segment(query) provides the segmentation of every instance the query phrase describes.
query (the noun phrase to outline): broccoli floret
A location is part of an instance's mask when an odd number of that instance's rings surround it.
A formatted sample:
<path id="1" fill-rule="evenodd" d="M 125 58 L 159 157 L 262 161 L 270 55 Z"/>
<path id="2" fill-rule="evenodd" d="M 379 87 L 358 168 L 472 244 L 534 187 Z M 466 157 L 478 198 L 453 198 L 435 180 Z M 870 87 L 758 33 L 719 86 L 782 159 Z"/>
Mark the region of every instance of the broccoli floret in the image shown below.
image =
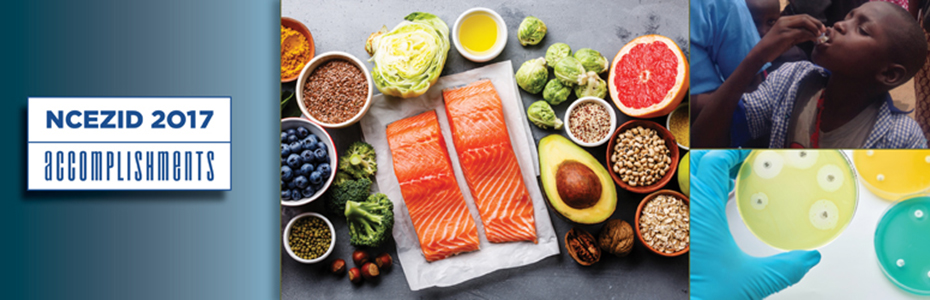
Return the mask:
<path id="1" fill-rule="evenodd" d="M 363 202 L 369 195 L 372 181 L 366 178 L 359 179 L 355 180 L 345 175 L 345 179 L 340 180 L 339 175 L 343 173 L 337 172 L 337 182 L 333 187 L 329 193 L 329 199 L 328 203 L 330 211 L 335 214 L 344 214 L 346 203 L 349 201 Z"/>
<path id="2" fill-rule="evenodd" d="M 341 185 L 345 182 L 350 180 L 354 180 L 354 178 L 350 175 L 349 175 L 344 172 L 337 172 L 332 184 L 335 186 Z"/>
<path id="3" fill-rule="evenodd" d="M 362 202 L 354 201 L 348 201 L 345 206 L 345 214 L 350 231 L 350 243 L 355 246 L 361 246 L 378 247 L 391 235 L 394 222 L 393 204 L 387 196 L 381 193 L 377 193 L 370 196 Z"/>
<path id="4" fill-rule="evenodd" d="M 557 118 L 555 113 L 547 101 L 540 101 L 533 102 L 528 109 L 527 114 L 530 121 L 541 128 L 546 129 L 551 127 L 557 130 L 561 129 L 563 125 L 563 122 Z"/>
<path id="5" fill-rule="evenodd" d="M 376 155 L 372 145 L 359 141 L 354 143 L 346 150 L 344 155 L 340 158 L 339 165 L 339 169 L 349 174 L 358 179 L 364 178 L 368 178 L 377 171 Z"/>

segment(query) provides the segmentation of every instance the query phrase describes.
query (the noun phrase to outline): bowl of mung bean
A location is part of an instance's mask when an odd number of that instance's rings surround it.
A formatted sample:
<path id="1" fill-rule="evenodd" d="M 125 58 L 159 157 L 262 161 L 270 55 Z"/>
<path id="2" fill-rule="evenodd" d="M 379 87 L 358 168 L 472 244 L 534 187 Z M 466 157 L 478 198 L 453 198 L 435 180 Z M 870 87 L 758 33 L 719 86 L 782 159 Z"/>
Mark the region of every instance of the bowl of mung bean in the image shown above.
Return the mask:
<path id="1" fill-rule="evenodd" d="M 303 69 L 296 84 L 296 93 L 298 105 L 303 115 L 315 123 L 327 128 L 343 128 L 351 125 L 360 120 L 370 107 L 374 90 L 370 73 L 362 61 L 350 54 L 343 52 L 334 51 L 324 53 L 312 59 Z"/>
<path id="2" fill-rule="evenodd" d="M 611 105 L 603 99 L 595 97 L 590 96 L 580 98 L 572 103 L 568 108 L 564 116 L 564 126 L 569 138 L 578 145 L 585 147 L 595 147 L 600 146 L 607 142 L 617 123 L 617 117 Z"/>
<path id="3" fill-rule="evenodd" d="M 335 232 L 332 223 L 322 215 L 314 212 L 307 212 L 296 216 L 289 221 L 284 230 L 283 237 L 283 241 L 284 247 L 288 254 L 296 261 L 307 264 L 312 264 L 325 260 L 333 250 L 335 243 Z"/>
<path id="4" fill-rule="evenodd" d="M 679 158 L 679 151 L 674 136 L 666 129 L 656 122 L 644 120 L 630 120 L 617 128 L 610 138 L 606 152 L 609 172 L 614 181 L 623 189 L 636 193 L 651 193 L 663 187 L 669 182 L 676 172 Z"/>

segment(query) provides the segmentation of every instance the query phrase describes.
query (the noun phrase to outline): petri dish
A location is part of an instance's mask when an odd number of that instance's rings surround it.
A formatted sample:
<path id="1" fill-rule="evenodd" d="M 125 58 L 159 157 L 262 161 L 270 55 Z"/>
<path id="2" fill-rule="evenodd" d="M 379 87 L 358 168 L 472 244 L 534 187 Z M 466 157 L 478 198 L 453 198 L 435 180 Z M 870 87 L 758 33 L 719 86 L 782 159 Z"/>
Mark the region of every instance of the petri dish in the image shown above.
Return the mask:
<path id="1" fill-rule="evenodd" d="M 866 188 L 879 197 L 888 200 L 898 200 L 906 196 L 930 190 L 930 151 L 926 150 L 854 150 L 852 157 L 860 180 Z"/>
<path id="2" fill-rule="evenodd" d="M 895 204 L 887 210 L 877 225 L 874 241 L 875 245 L 875 250 L 880 267 L 887 278 L 900 288 L 908 292 L 919 295 L 930 295 L 930 256 L 927 251 L 930 247 L 930 197 L 923 195 L 919 196 L 912 196 Z"/>
<path id="3" fill-rule="evenodd" d="M 735 195 L 740 216 L 750 231 L 763 242 L 775 248 L 786 251 L 816 249 L 833 241 L 843 232 L 852 219 L 857 206 L 858 188 L 855 172 L 845 155 L 836 150 L 754 150 L 743 163 L 736 178 Z"/>

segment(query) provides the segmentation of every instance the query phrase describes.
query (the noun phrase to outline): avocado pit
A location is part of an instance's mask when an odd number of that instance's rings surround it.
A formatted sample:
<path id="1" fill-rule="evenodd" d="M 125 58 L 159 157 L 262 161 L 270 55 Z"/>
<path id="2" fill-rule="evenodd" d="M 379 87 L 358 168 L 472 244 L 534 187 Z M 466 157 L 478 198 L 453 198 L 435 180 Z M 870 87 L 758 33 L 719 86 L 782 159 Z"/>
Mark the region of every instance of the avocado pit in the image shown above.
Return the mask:
<path id="1" fill-rule="evenodd" d="M 556 188 L 561 199 L 569 206 L 576 209 L 582 209 L 594 206 L 601 197 L 602 189 L 601 183 L 594 171 L 584 164 L 577 161 L 567 160 L 558 165 L 556 173 Z"/>

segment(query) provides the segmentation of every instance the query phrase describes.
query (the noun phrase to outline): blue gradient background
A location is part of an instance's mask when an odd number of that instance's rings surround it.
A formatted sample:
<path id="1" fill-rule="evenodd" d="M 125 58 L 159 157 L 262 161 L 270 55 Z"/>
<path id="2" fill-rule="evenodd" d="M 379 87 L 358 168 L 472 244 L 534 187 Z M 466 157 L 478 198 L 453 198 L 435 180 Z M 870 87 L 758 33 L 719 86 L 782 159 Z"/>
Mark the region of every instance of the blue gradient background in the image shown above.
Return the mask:
<path id="1" fill-rule="evenodd" d="M 0 3 L 3 47 L 0 67 L 3 73 L 0 118 L 0 215 L 2 287 L 0 299 L 269 299 L 279 298 L 279 205 L 277 194 L 278 87 L 279 2 L 275 1 L 135 1 L 47 1 Z M 28 96 L 232 96 L 232 192 L 27 192 L 25 178 L 26 114 Z"/>

